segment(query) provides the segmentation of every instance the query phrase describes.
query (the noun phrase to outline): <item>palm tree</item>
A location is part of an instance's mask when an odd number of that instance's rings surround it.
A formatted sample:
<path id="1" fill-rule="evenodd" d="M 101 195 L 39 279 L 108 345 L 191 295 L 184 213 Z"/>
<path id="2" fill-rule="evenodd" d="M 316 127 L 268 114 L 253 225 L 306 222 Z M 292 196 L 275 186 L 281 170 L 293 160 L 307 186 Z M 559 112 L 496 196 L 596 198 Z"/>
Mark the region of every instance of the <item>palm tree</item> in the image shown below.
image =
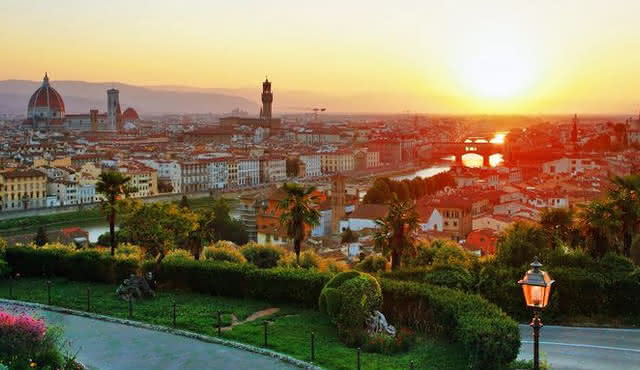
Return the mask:
<path id="1" fill-rule="evenodd" d="M 557 247 L 558 240 L 565 242 L 569 241 L 571 236 L 574 222 L 573 217 L 574 219 L 573 211 L 568 208 L 546 208 L 541 213 L 540 220 L 540 224 L 543 230 L 551 237 L 553 249 Z"/>
<path id="2" fill-rule="evenodd" d="M 400 267 L 401 259 L 405 251 L 413 246 L 415 232 L 418 227 L 418 215 L 415 209 L 415 205 L 410 201 L 402 201 L 394 194 L 392 199 L 389 205 L 389 209 L 386 217 L 377 219 L 376 223 L 378 227 L 374 236 L 376 245 L 382 248 L 383 252 L 391 254 L 392 264 L 392 271 Z"/>
<path id="3" fill-rule="evenodd" d="M 296 260 L 299 265 L 299 260 L 301 245 L 306 236 L 306 228 L 319 225 L 320 221 L 320 214 L 318 210 L 314 208 L 314 204 L 316 197 L 312 193 L 317 189 L 313 186 L 306 187 L 295 183 L 284 183 L 281 189 L 285 193 L 285 197 L 278 203 L 278 208 L 284 212 L 280 216 L 280 221 L 286 228 L 288 237 L 294 240 L 294 250 L 296 254 Z"/>
<path id="4" fill-rule="evenodd" d="M 628 257 L 630 256 L 634 233 L 636 233 L 640 224 L 640 175 L 631 175 L 622 177 L 618 176 L 612 178 L 613 187 L 609 191 L 609 195 L 614 207 L 618 210 L 622 224 L 621 227 L 623 246 L 623 254 Z"/>
<path id="5" fill-rule="evenodd" d="M 131 178 L 119 172 L 110 171 L 101 173 L 99 177 L 99 181 L 96 184 L 96 191 L 104 197 L 101 203 L 102 210 L 106 214 L 109 225 L 111 252 L 111 256 L 115 255 L 115 250 L 117 246 L 115 235 L 115 227 L 117 208 L 117 203 L 122 195 L 126 196 L 131 193 L 136 191 L 136 189 L 128 184 Z"/>
<path id="6" fill-rule="evenodd" d="M 590 245 L 591 254 L 596 257 L 601 257 L 609 250 L 611 246 L 616 244 L 617 240 L 616 236 L 618 235 L 622 227 L 622 222 L 617 208 L 610 202 L 600 200 L 596 200 L 582 207 L 580 215 L 580 220 L 581 228 L 585 233 L 587 240 Z"/>

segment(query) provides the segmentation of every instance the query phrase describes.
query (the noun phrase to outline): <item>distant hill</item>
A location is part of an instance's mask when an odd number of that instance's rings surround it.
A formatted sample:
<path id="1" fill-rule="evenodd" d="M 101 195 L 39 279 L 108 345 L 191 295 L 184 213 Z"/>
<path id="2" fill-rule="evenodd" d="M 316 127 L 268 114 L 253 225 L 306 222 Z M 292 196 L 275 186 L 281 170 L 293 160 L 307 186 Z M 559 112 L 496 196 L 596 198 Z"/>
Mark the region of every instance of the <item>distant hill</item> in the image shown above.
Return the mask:
<path id="1" fill-rule="evenodd" d="M 113 88 L 120 90 L 120 103 L 123 110 L 131 106 L 140 114 L 163 113 L 227 113 L 236 107 L 254 114 L 259 111 L 258 103 L 243 97 L 227 94 L 210 89 L 192 90 L 179 87 L 153 88 L 143 87 L 119 83 L 94 83 L 79 81 L 60 81 L 52 80 L 52 86 L 62 95 L 67 113 L 83 113 L 96 108 L 102 111 L 106 111 L 106 90 Z M 27 103 L 32 93 L 41 85 L 41 81 L 11 80 L 0 81 L 0 113 L 10 113 L 15 114 L 26 113 Z M 259 98 L 259 92 L 254 94 Z"/>

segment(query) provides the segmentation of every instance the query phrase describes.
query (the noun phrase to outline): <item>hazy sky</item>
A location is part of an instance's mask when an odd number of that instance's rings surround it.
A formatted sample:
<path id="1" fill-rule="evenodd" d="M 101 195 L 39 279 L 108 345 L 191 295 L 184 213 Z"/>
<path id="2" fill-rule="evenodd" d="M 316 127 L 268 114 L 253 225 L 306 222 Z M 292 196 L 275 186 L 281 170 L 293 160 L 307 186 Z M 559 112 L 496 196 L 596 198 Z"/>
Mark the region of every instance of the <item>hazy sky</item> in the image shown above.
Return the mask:
<path id="1" fill-rule="evenodd" d="M 301 90 L 353 98 L 354 110 L 362 110 L 370 98 L 371 111 L 475 112 L 498 113 L 613 112 L 630 113 L 640 110 L 640 0 L 555 0 L 465 1 L 461 0 L 419 1 L 296 0 L 144 1 L 0 0 L 0 79 L 40 80 L 45 70 L 56 80 L 117 81 L 142 85 L 167 84 L 230 88 L 256 86 L 267 73 L 274 82 L 274 90 Z"/>

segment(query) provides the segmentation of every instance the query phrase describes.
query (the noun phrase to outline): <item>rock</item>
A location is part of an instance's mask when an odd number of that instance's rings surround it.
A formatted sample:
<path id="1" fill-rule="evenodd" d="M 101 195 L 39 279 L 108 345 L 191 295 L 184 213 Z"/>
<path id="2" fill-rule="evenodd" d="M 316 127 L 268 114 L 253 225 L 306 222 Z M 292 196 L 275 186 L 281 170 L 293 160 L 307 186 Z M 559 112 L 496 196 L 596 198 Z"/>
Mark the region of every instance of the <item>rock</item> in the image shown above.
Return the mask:
<path id="1" fill-rule="evenodd" d="M 381 312 L 376 310 L 372 312 L 368 319 L 366 320 L 367 330 L 370 335 L 378 333 L 384 333 L 389 335 L 395 338 L 396 330 L 394 326 L 388 324 L 386 318 Z"/>
<path id="2" fill-rule="evenodd" d="M 121 298 L 127 301 L 130 299 L 135 300 L 144 297 L 155 297 L 155 292 L 151 288 L 148 281 L 144 277 L 138 276 L 132 274 L 129 278 L 124 280 L 122 284 L 120 285 L 116 291 L 116 294 Z"/>

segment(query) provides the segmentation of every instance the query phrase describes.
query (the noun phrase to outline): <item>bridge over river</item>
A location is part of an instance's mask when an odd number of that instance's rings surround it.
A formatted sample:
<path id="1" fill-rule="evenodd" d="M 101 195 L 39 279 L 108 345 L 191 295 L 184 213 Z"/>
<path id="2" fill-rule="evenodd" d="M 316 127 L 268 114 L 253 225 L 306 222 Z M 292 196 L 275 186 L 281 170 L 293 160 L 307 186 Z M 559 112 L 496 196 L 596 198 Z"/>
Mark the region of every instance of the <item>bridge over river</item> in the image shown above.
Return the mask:
<path id="1" fill-rule="evenodd" d="M 453 156 L 456 164 L 461 165 L 462 163 L 462 157 L 467 154 L 475 154 L 482 157 L 482 166 L 488 166 L 490 156 L 497 154 L 505 155 L 505 145 L 501 143 L 481 142 L 436 142 L 434 143 L 429 143 L 418 149 L 418 155 L 420 159 L 426 160 L 430 160 Z"/>

